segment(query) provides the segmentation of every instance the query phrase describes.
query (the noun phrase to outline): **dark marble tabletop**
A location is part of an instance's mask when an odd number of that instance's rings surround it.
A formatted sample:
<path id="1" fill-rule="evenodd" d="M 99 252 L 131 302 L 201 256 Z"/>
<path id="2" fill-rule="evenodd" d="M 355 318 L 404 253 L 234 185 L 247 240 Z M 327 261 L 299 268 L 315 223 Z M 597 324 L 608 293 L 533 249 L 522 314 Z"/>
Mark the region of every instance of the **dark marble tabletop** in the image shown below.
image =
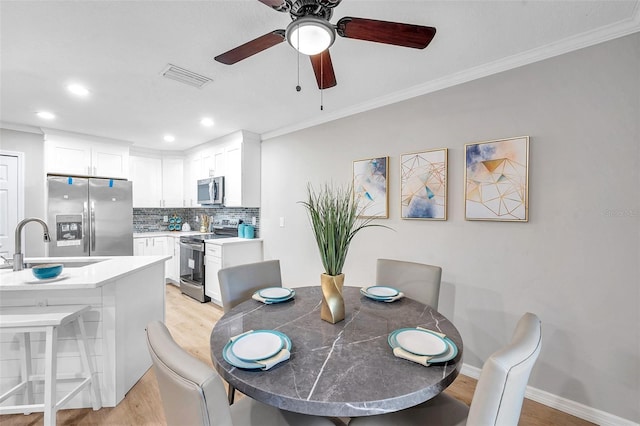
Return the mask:
<path id="1" fill-rule="evenodd" d="M 430 307 L 408 298 L 404 298 L 392 303 L 377 302 L 360 295 L 357 287 L 345 287 L 343 291 L 346 309 L 346 319 L 336 324 L 331 324 L 320 319 L 321 287 L 297 287 L 295 299 L 281 304 L 266 305 L 251 299 L 235 307 L 218 321 L 211 334 L 211 354 L 214 365 L 223 378 L 243 393 L 261 402 L 287 410 L 314 415 L 342 417 L 366 416 L 396 411 L 419 404 L 437 395 L 454 381 L 462 365 L 462 340 L 455 326 L 445 317 Z M 222 350 L 231 337 L 247 330 L 272 329 L 285 333 L 292 341 L 291 358 L 267 371 L 250 371 L 237 368 L 224 361 Z M 459 349 L 459 355 L 451 362 L 426 367 L 394 356 L 387 340 L 389 333 L 399 328 L 420 326 L 444 333 L 455 342 Z"/>

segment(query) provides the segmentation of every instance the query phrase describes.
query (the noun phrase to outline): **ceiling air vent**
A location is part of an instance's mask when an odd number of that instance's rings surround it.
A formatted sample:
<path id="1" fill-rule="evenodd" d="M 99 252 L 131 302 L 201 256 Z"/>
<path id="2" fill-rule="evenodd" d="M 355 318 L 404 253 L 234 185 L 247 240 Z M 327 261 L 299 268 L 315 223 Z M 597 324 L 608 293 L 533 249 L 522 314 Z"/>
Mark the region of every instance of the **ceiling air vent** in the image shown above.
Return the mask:
<path id="1" fill-rule="evenodd" d="M 161 73 L 161 75 L 167 78 L 177 81 L 199 88 L 201 88 L 213 80 L 209 78 L 169 63 Z"/>

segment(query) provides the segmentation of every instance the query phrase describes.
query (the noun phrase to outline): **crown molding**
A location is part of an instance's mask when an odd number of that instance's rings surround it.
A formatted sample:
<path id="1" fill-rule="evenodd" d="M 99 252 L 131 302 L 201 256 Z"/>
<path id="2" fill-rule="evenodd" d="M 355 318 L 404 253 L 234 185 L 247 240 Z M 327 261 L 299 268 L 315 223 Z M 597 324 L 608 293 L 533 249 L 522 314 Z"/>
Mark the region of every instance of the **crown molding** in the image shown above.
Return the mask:
<path id="1" fill-rule="evenodd" d="M 135 144 L 130 141 L 116 139 L 95 135 L 86 134 L 72 131 L 61 130 L 52 128 L 44 128 L 43 126 L 42 131 L 45 136 L 45 141 L 50 136 L 64 138 L 70 138 L 77 139 L 94 142 L 103 143 L 113 143 L 121 145 L 131 146 Z"/>
<path id="2" fill-rule="evenodd" d="M 44 133 L 41 128 L 33 126 L 17 123 L 12 123 L 0 121 L 0 128 L 3 129 L 18 131 L 31 133 L 43 135 Z"/>
<path id="3" fill-rule="evenodd" d="M 640 1 L 636 3 L 635 10 L 631 17 L 622 21 L 590 31 L 566 38 L 562 40 L 508 57 L 481 65 L 453 74 L 417 85 L 402 91 L 397 92 L 330 113 L 325 113 L 321 117 L 267 132 L 261 135 L 263 141 L 360 113 L 396 103 L 468 82 L 561 55 L 632 34 L 640 31 Z"/>

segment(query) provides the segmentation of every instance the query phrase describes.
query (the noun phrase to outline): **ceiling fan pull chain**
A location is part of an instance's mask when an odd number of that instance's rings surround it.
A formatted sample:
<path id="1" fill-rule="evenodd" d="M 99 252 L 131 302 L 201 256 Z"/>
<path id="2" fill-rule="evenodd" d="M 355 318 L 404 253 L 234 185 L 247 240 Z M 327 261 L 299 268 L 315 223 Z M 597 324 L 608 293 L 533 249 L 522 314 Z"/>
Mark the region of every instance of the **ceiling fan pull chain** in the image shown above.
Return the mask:
<path id="1" fill-rule="evenodd" d="M 297 80 L 296 91 L 299 92 L 301 91 L 300 80 L 300 55 L 301 55 L 300 51 L 297 51 Z M 299 31 L 297 36 L 298 38 L 298 47 L 299 45 L 299 36 L 300 38 Z"/>
<path id="2" fill-rule="evenodd" d="M 323 111 L 323 98 L 324 82 L 323 63 L 323 56 L 322 56 L 324 52 L 320 52 L 320 74 L 321 78 L 320 91 L 321 99 L 320 110 Z"/>

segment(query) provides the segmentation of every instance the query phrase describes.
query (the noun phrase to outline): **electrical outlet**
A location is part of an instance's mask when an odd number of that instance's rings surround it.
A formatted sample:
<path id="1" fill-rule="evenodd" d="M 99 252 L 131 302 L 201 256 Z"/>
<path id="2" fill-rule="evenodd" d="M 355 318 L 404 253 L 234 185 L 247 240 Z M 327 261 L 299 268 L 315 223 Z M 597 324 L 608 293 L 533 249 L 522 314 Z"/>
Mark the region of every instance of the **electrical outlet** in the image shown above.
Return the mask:
<path id="1" fill-rule="evenodd" d="M 279 221 L 279 225 L 280 227 L 284 227 L 285 225 L 285 219 L 284 217 L 280 217 Z"/>
<path id="2" fill-rule="evenodd" d="M 163 218 L 164 223 L 167 223 L 168 221 L 169 220 L 167 215 L 164 215 Z"/>
<path id="3" fill-rule="evenodd" d="M 252 219 L 252 225 L 255 226 L 256 226 L 257 221 L 255 216 L 253 216 Z"/>

